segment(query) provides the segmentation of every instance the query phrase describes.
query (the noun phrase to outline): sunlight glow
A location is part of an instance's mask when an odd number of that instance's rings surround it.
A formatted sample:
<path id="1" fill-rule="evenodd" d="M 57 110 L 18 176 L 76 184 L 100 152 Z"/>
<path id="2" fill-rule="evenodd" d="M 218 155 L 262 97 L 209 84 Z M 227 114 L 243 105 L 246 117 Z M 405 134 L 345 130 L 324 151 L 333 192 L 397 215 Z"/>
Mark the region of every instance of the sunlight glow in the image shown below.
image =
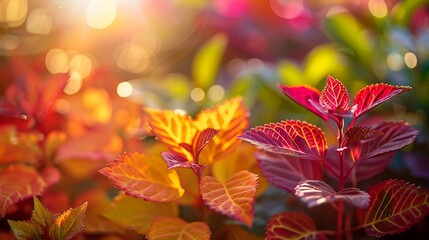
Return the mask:
<path id="1" fill-rule="evenodd" d="M 208 93 L 208 97 L 213 101 L 217 101 L 221 100 L 224 96 L 225 95 L 225 91 L 223 87 L 219 85 L 213 85 L 213 86 L 209 88 Z"/>
<path id="2" fill-rule="evenodd" d="M 386 3 L 385 4 L 384 0 L 369 0 L 368 3 L 368 8 L 371 14 L 375 17 L 379 18 L 383 18 L 387 15 L 388 11 Z"/>
<path id="3" fill-rule="evenodd" d="M 69 66 L 71 72 L 74 71 L 78 72 L 82 79 L 88 76 L 91 72 L 92 68 L 92 64 L 91 59 L 87 56 L 79 54 L 77 54 L 73 56 L 70 61 Z"/>
<path id="4" fill-rule="evenodd" d="M 82 86 L 82 79 L 80 75 L 76 72 L 72 72 L 64 89 L 64 93 L 71 95 L 75 94 L 81 90 Z"/>
<path id="5" fill-rule="evenodd" d="M 417 61 L 418 63 L 416 55 L 412 52 L 407 52 L 404 56 L 404 60 L 406 65 L 407 65 L 408 68 L 412 69 L 416 67 L 417 65 Z"/>
<path id="6" fill-rule="evenodd" d="M 278 16 L 287 19 L 293 19 L 299 16 L 303 13 L 304 9 L 303 0 L 270 0 L 270 5 L 273 12 Z"/>
<path id="7" fill-rule="evenodd" d="M 58 73 L 64 73 L 68 71 L 69 67 L 69 63 L 67 54 L 61 49 L 55 48 L 50 50 L 49 51 L 45 58 L 45 64 L 48 71 L 53 74 Z"/>
<path id="8" fill-rule="evenodd" d="M 117 89 L 117 94 L 121 97 L 125 98 L 131 96 L 131 95 L 133 92 L 133 87 L 130 83 L 125 81 L 118 84 Z"/>
<path id="9" fill-rule="evenodd" d="M 6 22 L 9 27 L 17 27 L 24 23 L 25 20 L 27 15 L 28 9 L 28 4 L 27 0 L 4 0 L 0 1 L 0 22 Z"/>
<path id="10" fill-rule="evenodd" d="M 390 53 L 387 58 L 387 66 L 393 71 L 400 71 L 402 69 L 403 65 L 403 60 L 401 56 L 397 53 Z"/>
<path id="11" fill-rule="evenodd" d="M 53 21 L 52 17 L 48 14 L 46 10 L 42 8 L 36 8 L 31 11 L 27 19 L 26 26 L 27 33 L 28 32 L 34 34 L 38 34 L 45 35 L 49 34 L 51 30 L 53 25 Z"/>
<path id="12" fill-rule="evenodd" d="M 193 90 L 192 88 L 190 95 L 192 100 L 196 102 L 200 102 L 201 101 L 205 98 L 205 94 L 203 89 L 199 88 L 194 88 Z"/>
<path id="13" fill-rule="evenodd" d="M 117 9 L 116 4 L 114 0 L 92 0 L 88 5 L 86 12 L 86 21 L 89 27 L 96 29 L 102 29 L 106 28 L 111 25 L 114 21 L 116 17 L 117 13 Z"/>

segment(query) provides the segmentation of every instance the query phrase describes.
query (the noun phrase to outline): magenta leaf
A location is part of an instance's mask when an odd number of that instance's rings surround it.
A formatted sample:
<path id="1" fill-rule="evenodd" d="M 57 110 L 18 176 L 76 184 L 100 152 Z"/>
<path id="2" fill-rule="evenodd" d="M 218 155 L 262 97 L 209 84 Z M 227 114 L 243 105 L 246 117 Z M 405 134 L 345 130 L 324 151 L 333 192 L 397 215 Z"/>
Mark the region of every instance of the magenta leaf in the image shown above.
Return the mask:
<path id="1" fill-rule="evenodd" d="M 319 161 L 324 159 L 327 151 L 327 141 L 321 129 L 308 123 L 297 120 L 287 120 L 277 123 L 267 124 L 253 128 L 245 132 L 240 138 L 253 144 L 267 151 L 278 154 L 293 156 L 305 159 Z"/>
<path id="2" fill-rule="evenodd" d="M 320 93 L 320 91 L 312 87 L 304 85 L 288 87 L 289 86 L 280 85 L 279 83 L 278 87 L 282 90 L 285 95 L 298 104 L 307 109 L 326 121 L 329 119 L 325 114 L 313 106 L 310 102 L 319 103 Z"/>
<path id="3" fill-rule="evenodd" d="M 326 183 L 322 181 L 316 180 L 306 180 L 295 187 L 295 195 L 297 196 L 310 207 L 318 206 L 322 204 L 335 202 L 340 201 L 344 201 L 356 207 L 361 208 L 367 207 L 370 201 L 369 196 L 367 193 L 357 188 L 345 188 L 338 192 L 337 192 L 330 186 Z"/>
<path id="4" fill-rule="evenodd" d="M 198 159 L 200 153 L 203 149 L 213 138 L 213 137 L 220 131 L 212 128 L 208 128 L 202 131 L 198 131 L 194 137 L 193 142 L 194 150 L 194 159 Z"/>
<path id="5" fill-rule="evenodd" d="M 383 133 L 383 135 L 377 136 L 376 139 L 365 144 L 363 144 L 354 149 L 353 150 L 353 156 L 356 161 L 360 161 L 378 156 L 386 153 L 395 151 L 400 149 L 413 142 L 417 135 L 418 131 L 414 129 L 406 123 L 402 122 L 384 122 L 375 126 L 371 129 Z"/>
<path id="6" fill-rule="evenodd" d="M 399 94 L 410 91 L 412 87 L 404 86 L 395 86 L 382 83 L 378 84 L 375 84 L 367 86 L 361 89 L 356 95 L 354 99 L 354 106 L 356 106 L 356 109 L 354 113 L 354 118 L 356 119 L 362 115 L 376 106 L 382 103 Z"/>
<path id="7" fill-rule="evenodd" d="M 387 235 L 396 234 L 403 232 L 426 217 L 429 213 L 429 192 L 426 190 L 409 183 L 395 179 L 391 179 L 378 184 L 372 187 L 368 190 L 371 200 L 368 208 L 364 210 L 358 211 L 358 219 L 361 225 L 360 226 L 365 228 L 366 232 L 371 236 L 379 237 Z"/>
<path id="8" fill-rule="evenodd" d="M 350 109 L 350 99 L 347 91 L 344 85 L 338 80 L 329 75 L 328 74 L 327 81 L 325 87 L 321 93 L 319 100 L 320 105 L 324 108 L 327 112 L 337 114 L 342 114 L 347 113 Z"/>
<path id="9" fill-rule="evenodd" d="M 294 193 L 296 185 L 305 180 L 309 179 L 322 180 L 322 169 L 319 162 L 313 161 L 303 161 L 295 157 L 287 156 L 260 151 L 255 153 L 255 157 L 262 172 L 265 178 L 271 183 L 275 186 L 286 191 L 290 193 Z"/>
<path id="10" fill-rule="evenodd" d="M 167 168 L 169 169 L 176 168 L 181 167 L 179 168 L 184 168 L 199 169 L 204 166 L 198 164 L 194 162 L 189 161 L 181 155 L 173 152 L 162 152 L 161 155 L 163 159 L 167 164 Z"/>

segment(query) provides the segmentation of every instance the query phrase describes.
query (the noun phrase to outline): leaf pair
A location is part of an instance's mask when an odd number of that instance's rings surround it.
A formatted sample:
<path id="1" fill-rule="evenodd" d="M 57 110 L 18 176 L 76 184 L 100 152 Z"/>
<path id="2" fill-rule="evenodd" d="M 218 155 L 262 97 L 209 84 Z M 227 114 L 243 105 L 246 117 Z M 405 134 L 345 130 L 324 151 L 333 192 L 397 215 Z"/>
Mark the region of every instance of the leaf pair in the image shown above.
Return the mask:
<path id="1" fill-rule="evenodd" d="M 197 116 L 195 120 L 188 116 L 169 110 L 164 110 L 146 109 L 149 119 L 148 126 L 152 134 L 156 136 L 158 140 L 165 144 L 169 148 L 169 153 L 163 155 L 165 160 L 170 168 L 175 167 L 195 167 L 195 164 L 209 164 L 220 159 L 235 149 L 235 148 L 241 141 L 235 137 L 241 134 L 248 125 L 248 113 L 242 102 L 242 99 L 237 97 L 223 103 L 212 109 L 203 111 Z M 198 161 L 200 157 L 203 161 Z"/>
<path id="2" fill-rule="evenodd" d="M 354 99 L 352 106 L 350 106 L 350 97 L 344 85 L 338 80 L 328 75 L 325 87 L 322 92 L 314 88 L 304 85 L 288 87 L 290 86 L 278 85 L 284 94 L 294 101 L 317 115 L 326 121 L 330 118 L 339 121 L 338 117 L 342 118 L 350 116 L 356 119 L 373 108 L 382 103 L 397 95 L 411 90 L 411 87 L 405 86 L 394 86 L 382 83 L 367 86 L 358 91 Z"/>
<path id="3" fill-rule="evenodd" d="M 34 204 L 34 208 L 31 219 L 30 221 L 19 221 L 7 220 L 14 234 L 17 239 L 62 239 L 66 240 L 71 238 L 78 233 L 83 226 L 83 220 L 87 205 L 87 203 L 85 203 L 79 207 L 74 209 L 70 209 L 58 215 L 52 214 L 49 210 L 44 207 L 38 199 L 35 197 L 33 198 Z M 45 236 L 46 233 L 49 236 Z"/>

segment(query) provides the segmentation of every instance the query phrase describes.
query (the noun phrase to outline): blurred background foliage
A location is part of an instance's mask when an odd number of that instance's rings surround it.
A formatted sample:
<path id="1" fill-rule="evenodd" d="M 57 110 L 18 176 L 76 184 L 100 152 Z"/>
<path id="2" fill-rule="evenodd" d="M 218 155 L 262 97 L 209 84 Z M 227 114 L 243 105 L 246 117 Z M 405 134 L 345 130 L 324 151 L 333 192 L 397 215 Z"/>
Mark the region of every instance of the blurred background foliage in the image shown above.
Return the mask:
<path id="1" fill-rule="evenodd" d="M 60 134 L 51 138 L 62 143 L 56 157 L 64 174 L 72 178 L 61 186 L 81 181 L 87 189 L 94 183 L 83 180 L 95 174 L 106 163 L 86 160 L 111 160 L 125 150 L 154 151 L 141 149 L 140 138 L 144 136 L 142 106 L 173 109 L 193 115 L 203 108 L 210 107 L 235 95 L 242 95 L 251 115 L 251 126 L 287 119 L 301 119 L 327 128 L 318 118 L 284 97 L 277 87 L 278 83 L 290 85 L 306 84 L 322 90 L 326 76 L 330 74 L 345 84 L 351 97 L 363 86 L 383 82 L 414 87 L 412 91 L 374 109 L 364 121 L 378 121 L 372 114 L 386 119 L 407 121 L 420 131 L 418 139 L 391 163 L 392 174 L 401 174 L 414 182 L 426 185 L 429 178 L 429 6 L 428 0 L 263 0 L 15 0 L 1 0 L 0 5 L 0 91 L 3 103 L 9 101 L 6 90 L 12 83 L 26 89 L 36 88 L 52 74 L 69 73 L 68 80 L 61 96 L 52 102 L 54 116 L 43 128 L 46 134 L 54 130 L 67 133 L 67 140 Z M 87 193 L 91 197 L 106 205 L 106 199 L 94 193 Z M 9 111 L 4 103 L 1 109 L 2 113 Z M 100 226 L 90 225 L 89 229 L 96 231 Z"/>

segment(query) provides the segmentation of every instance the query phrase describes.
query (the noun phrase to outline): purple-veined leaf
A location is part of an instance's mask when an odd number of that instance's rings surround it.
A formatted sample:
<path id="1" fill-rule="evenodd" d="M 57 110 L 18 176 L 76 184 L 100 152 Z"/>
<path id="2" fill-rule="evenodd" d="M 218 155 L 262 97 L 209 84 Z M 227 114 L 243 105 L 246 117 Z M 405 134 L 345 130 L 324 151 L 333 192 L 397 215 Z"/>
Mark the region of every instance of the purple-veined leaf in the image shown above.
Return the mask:
<path id="1" fill-rule="evenodd" d="M 400 149 L 413 142 L 419 132 L 404 122 L 384 122 L 375 126 L 371 129 L 383 133 L 382 135 L 378 136 L 374 140 L 361 145 L 353 149 L 353 156 L 356 161 L 360 161 L 378 156 L 386 153 L 395 151 Z"/>
<path id="2" fill-rule="evenodd" d="M 319 100 L 319 104 L 329 113 L 344 114 L 350 110 L 350 98 L 346 89 L 344 85 L 338 80 L 329 75 L 328 75 L 325 87 L 321 93 Z"/>
<path id="3" fill-rule="evenodd" d="M 355 126 L 347 130 L 345 134 L 342 145 L 346 148 L 351 148 L 376 139 L 377 136 L 379 136 L 383 135 L 383 133 L 376 130 L 371 129 L 368 127 L 359 126 Z"/>
<path id="4" fill-rule="evenodd" d="M 305 239 L 324 240 L 329 239 L 324 235 L 318 233 L 314 220 L 309 216 L 303 213 L 297 212 L 286 212 L 275 215 L 271 218 L 266 228 L 265 240 L 301 240 Z"/>
<path id="5" fill-rule="evenodd" d="M 321 129 L 308 123 L 297 120 L 287 120 L 282 122 L 267 124 L 253 128 L 245 132 L 240 138 L 253 144 L 265 150 L 273 153 L 299 157 L 305 159 L 319 161 L 324 159 L 327 151 L 327 141 Z"/>
<path id="6" fill-rule="evenodd" d="M 404 86 L 395 86 L 387 84 L 382 83 L 378 84 L 373 84 L 365 87 L 359 90 L 354 99 L 354 106 L 356 106 L 356 109 L 354 113 L 354 118 L 356 119 L 362 115 L 376 106 L 382 103 L 399 94 L 410 91 L 412 87 Z"/>
<path id="7" fill-rule="evenodd" d="M 409 183 L 395 179 L 391 179 L 378 184 L 370 188 L 368 192 L 371 198 L 370 204 L 368 208 L 360 211 L 358 211 L 358 219 L 361 225 L 370 236 L 380 237 L 382 236 L 400 233 L 406 230 L 429 214 L 429 192 L 426 190 Z"/>
<path id="8" fill-rule="evenodd" d="M 194 159 L 198 160 L 199 156 L 200 153 L 203 149 L 215 136 L 215 135 L 220 131 L 212 128 L 208 128 L 202 131 L 197 131 L 196 135 L 194 137 L 192 145 L 193 145 L 193 149 Z"/>
<path id="9" fill-rule="evenodd" d="M 275 186 L 286 191 L 290 193 L 295 193 L 295 186 L 300 182 L 309 179 L 322 180 L 322 169 L 320 163 L 315 161 L 304 161 L 295 157 L 269 153 L 261 151 L 255 153 L 255 157 L 262 172 L 265 178 L 271 183 Z"/>
<path id="10" fill-rule="evenodd" d="M 321 118 L 326 121 L 329 119 L 325 114 L 321 112 L 313 106 L 310 102 L 311 101 L 312 102 L 319 103 L 320 93 L 321 95 L 320 91 L 312 87 L 304 85 L 296 86 L 292 86 L 290 87 L 279 84 L 278 87 L 282 90 L 285 95 L 298 104 L 312 112 Z"/>
<path id="11" fill-rule="evenodd" d="M 295 187 L 295 195 L 297 196 L 310 207 L 318 206 L 322 204 L 340 201 L 344 201 L 356 207 L 361 208 L 367 207 L 369 203 L 369 195 L 365 192 L 357 188 L 345 188 L 337 192 L 330 186 L 326 183 L 322 181 L 316 180 L 306 180 Z"/>

